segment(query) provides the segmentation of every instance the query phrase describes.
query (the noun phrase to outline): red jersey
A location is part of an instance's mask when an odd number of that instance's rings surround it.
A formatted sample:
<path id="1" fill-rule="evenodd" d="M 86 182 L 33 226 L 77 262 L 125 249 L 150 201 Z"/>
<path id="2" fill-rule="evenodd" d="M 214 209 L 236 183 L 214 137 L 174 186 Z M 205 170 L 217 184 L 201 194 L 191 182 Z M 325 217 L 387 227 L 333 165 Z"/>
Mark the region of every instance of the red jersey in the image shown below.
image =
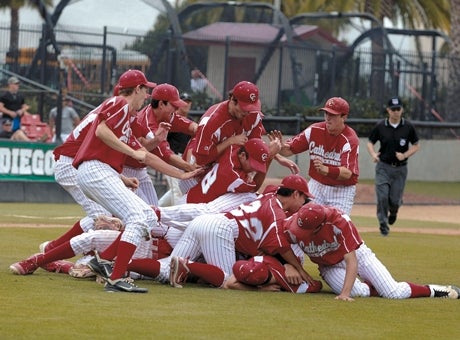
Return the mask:
<path id="1" fill-rule="evenodd" d="M 358 156 L 359 152 L 359 140 L 355 131 L 347 125 L 339 135 L 335 136 L 328 133 L 325 122 L 319 122 L 311 125 L 301 133 L 287 140 L 286 143 L 290 145 L 291 151 L 296 154 L 309 150 L 310 163 L 308 175 L 320 183 L 332 186 L 347 186 L 356 184 L 358 180 L 359 172 Z M 353 173 L 350 179 L 346 180 L 340 180 L 321 175 L 314 169 L 313 162 L 314 159 L 320 159 L 324 165 L 328 165 L 336 167 L 344 167 L 348 169 Z"/>
<path id="2" fill-rule="evenodd" d="M 217 145 L 218 144 L 230 137 L 244 133 L 249 138 L 260 138 L 265 132 L 262 122 L 263 116 L 261 112 L 251 112 L 242 120 L 237 120 L 230 115 L 228 111 L 228 100 L 212 106 L 206 111 L 200 120 L 196 135 L 192 140 L 195 139 L 192 143 L 193 147 L 193 154 L 198 165 L 207 165 L 215 162 L 218 156 Z"/>
<path id="3" fill-rule="evenodd" d="M 309 257 L 311 261 L 319 265 L 333 265 L 341 262 L 346 254 L 358 249 L 363 242 L 356 228 L 348 215 L 342 214 L 337 209 L 330 207 L 326 207 L 326 221 L 319 229 L 304 233 L 302 239 L 298 240 L 298 244 Z M 296 214 L 291 218 L 296 218 Z"/>
<path id="4" fill-rule="evenodd" d="M 55 156 L 55 160 L 58 160 L 60 155 L 69 157 L 74 158 L 87 134 L 92 123 L 97 117 L 100 111 L 101 105 L 89 112 L 73 130 L 66 140 L 59 146 L 55 148 L 53 152 Z"/>
<path id="5" fill-rule="evenodd" d="M 237 221 L 239 228 L 239 235 L 235 242 L 235 247 L 237 251 L 243 254 L 251 256 L 256 256 L 262 252 L 268 255 L 274 255 L 279 253 L 283 253 L 291 249 L 290 245 L 284 233 L 283 221 L 286 217 L 285 213 L 281 204 L 277 198 L 276 194 L 270 193 L 271 194 L 262 195 L 256 200 L 249 204 L 244 204 L 226 214 L 227 217 L 233 218 Z"/>
<path id="6" fill-rule="evenodd" d="M 207 203 L 228 192 L 234 192 L 238 193 L 245 192 L 256 192 L 256 184 L 253 180 L 253 176 L 243 171 L 238 158 L 238 152 L 242 146 L 230 145 L 218 159 L 218 160 L 204 176 L 200 182 L 189 190 L 187 194 L 187 203 Z"/>
<path id="7" fill-rule="evenodd" d="M 144 129 L 141 134 L 136 134 L 139 132 L 132 130 L 136 135 L 144 136 L 147 131 L 149 131 L 149 138 L 153 138 L 154 134 L 158 129 L 160 123 L 154 113 L 151 105 L 148 105 L 139 112 L 137 120 L 138 125 Z M 179 132 L 187 134 L 191 134 L 189 128 L 193 121 L 180 115 L 173 113 L 168 121 L 171 125 L 170 132 Z M 171 156 L 175 154 L 171 149 L 168 141 L 166 140 L 158 145 L 155 149 L 151 150 L 151 152 L 167 162 Z M 130 157 L 127 157 L 125 165 L 136 168 L 146 167 L 145 165 Z"/>
<path id="8" fill-rule="evenodd" d="M 129 112 L 129 107 L 125 98 L 121 97 L 112 97 L 103 102 L 98 116 L 91 125 L 86 137 L 81 145 L 79 150 L 74 158 L 73 165 L 77 169 L 82 162 L 90 160 L 98 160 L 109 165 L 118 172 L 121 173 L 126 157 L 126 155 L 113 149 L 96 136 L 95 132 L 100 122 L 104 121 L 108 127 L 117 137 L 121 141 L 136 150 L 141 147 L 140 143 L 132 135 L 131 124 L 135 121 L 136 117 Z"/>

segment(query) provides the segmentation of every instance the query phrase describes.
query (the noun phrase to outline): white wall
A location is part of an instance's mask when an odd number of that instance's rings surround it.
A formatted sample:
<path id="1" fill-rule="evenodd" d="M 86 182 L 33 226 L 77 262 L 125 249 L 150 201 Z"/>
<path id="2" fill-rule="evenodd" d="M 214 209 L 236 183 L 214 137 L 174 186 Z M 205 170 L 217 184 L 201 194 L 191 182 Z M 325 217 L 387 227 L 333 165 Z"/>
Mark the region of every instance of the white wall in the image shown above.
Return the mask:
<path id="1" fill-rule="evenodd" d="M 429 181 L 460 182 L 460 141 L 456 140 L 420 140 L 420 150 L 413 156 L 409 159 L 408 168 L 409 169 L 408 180 L 417 181 Z M 360 175 L 360 179 L 374 179 L 375 175 L 375 165 L 371 160 L 366 148 L 367 142 L 367 138 L 360 138 L 360 153 L 359 157 Z M 273 162 L 269 170 L 268 177 L 282 178 L 290 173 L 286 168 L 280 166 L 277 162 Z M 301 169 L 301 174 L 306 176 L 308 171 L 308 158 L 304 152 L 303 154 L 298 155 L 298 164 Z M 295 159 L 294 155 L 291 159 Z"/>

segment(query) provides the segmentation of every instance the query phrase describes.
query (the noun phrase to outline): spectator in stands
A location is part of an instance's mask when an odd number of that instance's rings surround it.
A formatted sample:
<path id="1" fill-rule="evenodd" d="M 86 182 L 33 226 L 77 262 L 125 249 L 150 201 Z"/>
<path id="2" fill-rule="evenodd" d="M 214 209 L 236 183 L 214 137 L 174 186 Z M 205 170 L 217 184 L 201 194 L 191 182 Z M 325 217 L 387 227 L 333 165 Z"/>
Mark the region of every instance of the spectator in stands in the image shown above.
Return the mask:
<path id="1" fill-rule="evenodd" d="M 23 96 L 19 92 L 18 94 L 20 82 L 18 78 L 13 76 L 8 79 L 8 89 L 0 97 L 0 117 L 9 118 L 12 120 L 12 131 L 14 132 L 20 129 L 21 125 L 21 118 L 24 114 L 28 114 L 29 105 L 25 104 L 25 100 Z"/>
<path id="2" fill-rule="evenodd" d="M 12 120 L 8 118 L 2 121 L 2 128 L 0 132 L 0 138 L 11 139 L 9 140 L 18 141 L 30 141 L 30 140 L 24 132 L 24 131 L 20 129 L 13 132 L 12 127 Z"/>
<path id="3" fill-rule="evenodd" d="M 61 129 L 60 133 L 60 140 L 61 142 L 65 141 L 74 128 L 78 125 L 80 121 L 80 117 L 76 111 L 73 107 L 73 104 L 70 98 L 64 96 L 62 104 Z M 53 142 L 59 139 L 56 135 L 56 131 L 55 130 L 57 114 L 58 112 L 57 107 L 55 107 L 50 110 L 49 115 L 49 125 L 52 132 L 54 133 Z"/>
<path id="4" fill-rule="evenodd" d="M 207 87 L 207 81 L 204 77 L 200 70 L 196 68 L 194 68 L 191 72 L 191 88 L 193 92 L 197 93 L 201 93 L 205 91 Z"/>

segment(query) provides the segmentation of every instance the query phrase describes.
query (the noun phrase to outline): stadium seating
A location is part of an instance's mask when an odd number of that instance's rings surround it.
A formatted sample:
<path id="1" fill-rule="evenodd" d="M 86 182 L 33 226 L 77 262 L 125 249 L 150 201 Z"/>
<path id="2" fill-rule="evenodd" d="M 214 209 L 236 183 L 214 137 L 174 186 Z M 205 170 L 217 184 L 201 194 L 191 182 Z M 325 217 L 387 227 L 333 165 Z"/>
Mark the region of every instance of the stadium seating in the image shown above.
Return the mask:
<path id="1" fill-rule="evenodd" d="M 21 119 L 21 128 L 29 138 L 33 141 L 48 142 L 52 142 L 52 131 L 47 123 L 42 122 L 39 114 L 25 114 Z"/>

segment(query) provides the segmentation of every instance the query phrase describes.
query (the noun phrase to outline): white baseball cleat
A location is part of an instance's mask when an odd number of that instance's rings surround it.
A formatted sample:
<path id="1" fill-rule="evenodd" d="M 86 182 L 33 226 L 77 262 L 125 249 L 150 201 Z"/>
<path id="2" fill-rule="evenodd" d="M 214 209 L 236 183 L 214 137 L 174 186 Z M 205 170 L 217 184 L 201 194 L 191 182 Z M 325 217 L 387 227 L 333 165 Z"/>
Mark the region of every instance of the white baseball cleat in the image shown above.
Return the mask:
<path id="1" fill-rule="evenodd" d="M 460 288 L 453 286 L 432 285 L 428 285 L 431 291 L 431 297 L 439 298 L 460 299 Z"/>
<path id="2" fill-rule="evenodd" d="M 170 272 L 169 279 L 171 287 L 179 288 L 183 288 L 183 284 L 185 283 L 187 278 L 190 271 L 187 266 L 188 260 L 180 257 L 172 256 L 170 264 Z"/>

